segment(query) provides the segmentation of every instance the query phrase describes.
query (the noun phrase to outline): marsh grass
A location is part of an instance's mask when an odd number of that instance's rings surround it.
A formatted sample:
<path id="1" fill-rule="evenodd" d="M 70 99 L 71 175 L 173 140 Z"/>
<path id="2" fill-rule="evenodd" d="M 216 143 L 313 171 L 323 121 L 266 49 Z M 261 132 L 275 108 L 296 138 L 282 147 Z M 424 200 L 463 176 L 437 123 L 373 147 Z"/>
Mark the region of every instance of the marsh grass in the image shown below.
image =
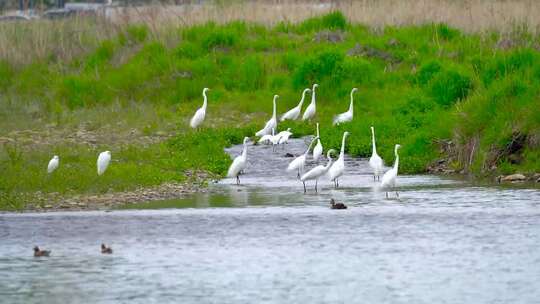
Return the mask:
<path id="1" fill-rule="evenodd" d="M 404 173 L 425 172 L 427 165 L 445 155 L 439 151 L 438 141 L 452 139 L 456 144 L 460 156 L 450 165 L 457 170 L 465 169 L 480 175 L 490 172 L 540 172 L 539 154 L 540 122 L 539 112 L 540 58 L 534 46 L 539 37 L 518 31 L 523 43 L 509 48 L 498 48 L 500 33 L 484 35 L 466 33 L 444 24 L 430 24 L 419 26 L 386 27 L 382 30 L 351 24 L 343 14 L 335 12 L 298 23 L 282 23 L 272 27 L 240 21 L 221 24 L 213 22 L 169 29 L 170 34 L 159 36 L 150 25 L 136 25 L 111 32 L 76 56 L 49 60 L 47 56 L 26 64 L 15 61 L 4 61 L 0 66 L 0 72 L 10 78 L 0 83 L 0 104 L 9 105 L 0 109 L 1 125 L 13 129 L 21 128 L 20 120 L 31 120 L 34 129 L 54 121 L 56 129 L 77 128 L 81 123 L 104 134 L 94 145 L 67 146 L 61 142 L 39 148 L 3 146 L 0 167 L 4 173 L 0 180 L 5 208 L 21 206 L 13 198 L 25 198 L 37 191 L 67 193 L 100 193 L 158 184 L 171 180 L 183 180 L 187 170 L 201 170 L 223 175 L 231 161 L 222 149 L 253 134 L 270 115 L 272 95 L 279 93 L 278 112 L 283 113 L 298 103 L 301 91 L 315 82 L 319 83 L 317 111 L 317 121 L 321 123 L 321 138 L 325 148 L 339 148 L 342 131 L 352 132 L 347 148 L 348 153 L 362 158 L 371 155 L 370 125 L 376 128 L 379 152 L 388 165 L 393 162 L 393 147 L 397 142 L 403 146 L 400 171 Z M 210 87 L 208 112 L 203 131 L 193 132 L 187 129 L 189 118 L 202 101 L 202 87 Z M 121 141 L 121 131 L 136 128 L 146 137 L 163 130 L 167 132 L 168 140 L 142 145 Z M 347 111 L 351 87 L 360 88 L 355 97 L 355 118 L 353 122 L 335 127 L 331 126 L 333 115 Z M 100 150 L 112 150 L 114 162 L 107 173 L 99 179 L 95 173 L 95 159 Z M 296 136 L 315 134 L 314 123 L 288 122 L 280 125 L 280 129 L 291 126 Z M 46 163 L 54 153 L 61 155 L 61 168 L 50 177 L 45 174 Z M 521 149 L 512 155 L 503 154 L 511 139 L 518 135 L 526 139 Z M 339 42 L 314 39 L 322 30 L 340 35 Z"/>

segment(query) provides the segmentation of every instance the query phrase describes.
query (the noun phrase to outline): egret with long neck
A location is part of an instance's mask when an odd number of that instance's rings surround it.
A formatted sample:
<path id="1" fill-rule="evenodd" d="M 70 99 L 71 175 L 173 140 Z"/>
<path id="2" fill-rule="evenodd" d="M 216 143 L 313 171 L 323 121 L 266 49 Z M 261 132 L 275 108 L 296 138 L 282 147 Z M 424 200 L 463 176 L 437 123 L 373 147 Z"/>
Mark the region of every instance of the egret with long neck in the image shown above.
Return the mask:
<path id="1" fill-rule="evenodd" d="M 330 180 L 334 182 L 335 189 L 339 187 L 339 180 L 338 182 L 339 177 L 343 175 L 345 168 L 344 160 L 345 148 L 345 142 L 347 137 L 350 133 L 346 131 L 343 135 L 342 140 L 341 148 L 339 157 L 336 161 L 328 171 L 328 175 Z"/>
<path id="2" fill-rule="evenodd" d="M 191 120 L 190 123 L 191 128 L 195 129 L 201 125 L 205 118 L 206 111 L 207 107 L 207 97 L 206 92 L 210 90 L 208 88 L 204 88 L 202 93 L 203 97 L 203 103 L 202 107 L 199 108 L 194 115 Z"/>
<path id="3" fill-rule="evenodd" d="M 300 179 L 300 181 L 302 181 L 304 188 L 304 193 L 306 193 L 306 190 L 305 181 L 310 180 L 315 180 L 315 191 L 317 192 L 318 179 L 322 176 L 328 171 L 332 164 L 331 152 L 332 154 L 336 151 L 332 149 L 327 152 L 327 156 L 328 162 L 326 166 L 319 165 L 309 171 L 303 175 Z"/>
<path id="4" fill-rule="evenodd" d="M 276 103 L 278 97 L 279 99 L 279 95 L 274 95 L 273 102 L 273 112 L 272 116 L 270 120 L 268 120 L 263 129 L 259 130 L 255 135 L 259 137 L 265 135 L 267 135 L 271 134 L 272 128 L 277 129 L 277 116 L 276 118 L 277 112 L 277 107 Z"/>
<path id="5" fill-rule="evenodd" d="M 312 88 L 312 91 L 311 102 L 306 109 L 302 117 L 302 119 L 303 121 L 311 119 L 315 116 L 316 112 L 316 89 L 318 86 L 318 84 L 314 84 Z"/>
<path id="6" fill-rule="evenodd" d="M 311 91 L 311 89 L 307 88 L 303 91 L 301 99 L 297 106 L 293 108 L 284 114 L 282 116 L 280 120 L 283 121 L 288 119 L 293 120 L 295 120 L 299 118 L 301 111 L 302 106 L 305 99 L 306 93 Z"/>
<path id="7" fill-rule="evenodd" d="M 369 160 L 369 164 L 373 171 L 373 180 L 380 180 L 380 174 L 382 171 L 384 164 L 382 158 L 378 155 L 376 150 L 375 135 L 374 127 L 372 125 L 371 129 L 372 137 L 372 154 Z"/>
<path id="8" fill-rule="evenodd" d="M 333 121 L 333 125 L 336 125 L 352 121 L 353 117 L 354 93 L 359 89 L 355 88 L 354 87 L 351 91 L 350 96 L 350 105 L 348 111 L 337 115 L 335 116 Z"/>
<path id="9" fill-rule="evenodd" d="M 399 199 L 399 195 L 397 191 L 398 190 L 395 190 L 398 171 L 399 163 L 399 157 L 398 150 L 401 146 L 397 144 L 396 143 L 394 152 L 395 154 L 395 160 L 394 164 L 392 168 L 384 174 L 381 183 L 381 188 L 385 190 L 387 199 L 388 197 L 388 190 L 394 190 L 396 193 L 396 195 Z"/>
<path id="10" fill-rule="evenodd" d="M 227 176 L 231 178 L 235 177 L 237 185 L 241 184 L 240 183 L 240 179 L 239 176 L 242 171 L 246 168 L 247 164 L 247 144 L 249 140 L 249 138 L 245 136 L 243 143 L 243 150 L 241 154 L 234 159 L 231 165 L 228 170 Z"/>
<path id="11" fill-rule="evenodd" d="M 318 137 L 314 137 L 311 141 L 309 145 L 304 154 L 297 157 L 292 161 L 289 164 L 286 171 L 291 172 L 297 169 L 297 177 L 299 180 L 301 172 L 303 173 L 306 161 L 307 156 L 313 144 L 317 139 L 318 141 Z"/>
<path id="12" fill-rule="evenodd" d="M 320 140 L 319 127 L 319 123 L 317 123 L 316 126 L 316 131 L 317 143 L 313 150 L 313 159 L 314 161 L 318 161 L 323 152 L 323 147 Z"/>

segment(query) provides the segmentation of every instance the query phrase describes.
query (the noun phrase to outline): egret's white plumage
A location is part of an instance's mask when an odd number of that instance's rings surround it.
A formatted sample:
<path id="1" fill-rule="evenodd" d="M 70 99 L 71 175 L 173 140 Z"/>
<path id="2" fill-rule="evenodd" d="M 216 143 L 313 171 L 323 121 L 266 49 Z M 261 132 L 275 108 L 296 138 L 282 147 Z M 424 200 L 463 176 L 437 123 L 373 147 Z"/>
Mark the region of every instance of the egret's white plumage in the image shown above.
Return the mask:
<path id="1" fill-rule="evenodd" d="M 281 116 L 280 120 L 283 121 L 288 119 L 293 120 L 294 120 L 298 119 L 301 113 L 301 109 L 304 101 L 305 100 L 305 96 L 307 92 L 312 91 L 308 88 L 307 88 L 303 91 L 301 99 L 298 105 L 285 113 Z"/>
<path id="2" fill-rule="evenodd" d="M 313 159 L 314 161 L 318 161 L 323 152 L 323 147 L 320 140 L 319 127 L 319 123 L 316 124 L 317 131 L 316 129 L 317 139 L 317 143 L 313 150 Z"/>
<path id="3" fill-rule="evenodd" d="M 314 84 L 311 91 L 312 91 L 311 101 L 310 103 L 303 114 L 302 119 L 303 121 L 308 120 L 314 117 L 316 113 L 316 92 L 315 90 L 318 86 L 318 84 Z"/>
<path id="4" fill-rule="evenodd" d="M 374 128 L 372 125 L 371 129 L 372 135 L 372 155 L 369 160 L 369 164 L 373 171 L 373 177 L 375 182 L 376 176 L 379 180 L 380 179 L 380 175 L 383 169 L 384 163 L 381 157 L 377 154 L 376 148 L 375 137 Z"/>
<path id="5" fill-rule="evenodd" d="M 236 177 L 237 181 L 237 184 L 240 184 L 239 174 L 242 171 L 246 168 L 247 162 L 247 143 L 249 140 L 249 138 L 245 136 L 243 143 L 243 149 L 242 154 L 236 157 L 233 161 L 227 172 L 227 176 L 231 178 Z"/>
<path id="6" fill-rule="evenodd" d="M 50 160 L 48 164 L 47 171 L 49 173 L 51 173 L 56 170 L 59 166 L 59 157 L 56 155 L 55 154 L 51 160 Z"/>
<path id="7" fill-rule="evenodd" d="M 278 138 L 278 144 L 282 145 L 288 142 L 289 138 L 293 133 L 289 131 L 292 129 L 288 127 L 286 131 L 282 131 L 277 134 Z"/>
<path id="8" fill-rule="evenodd" d="M 353 117 L 353 111 L 354 93 L 359 89 L 355 88 L 354 87 L 351 91 L 350 96 L 350 105 L 348 111 L 340 114 L 336 115 L 333 120 L 333 125 L 336 125 L 352 121 Z"/>
<path id="9" fill-rule="evenodd" d="M 388 190 L 395 190 L 397 176 L 398 172 L 399 160 L 398 150 L 401 146 L 397 143 L 395 146 L 395 161 L 392 169 L 389 170 L 383 175 L 381 183 L 381 188 L 385 190 L 386 194 L 387 199 L 388 197 Z M 399 197 L 399 195 L 397 191 L 396 192 L 396 196 Z"/>
<path id="10" fill-rule="evenodd" d="M 310 143 L 304 154 L 301 155 L 297 157 L 292 161 L 289 164 L 286 170 L 289 172 L 295 171 L 296 170 L 298 172 L 297 177 L 300 178 L 300 174 L 303 173 L 306 161 L 306 158 L 313 144 L 318 138 L 319 137 L 314 137 Z"/>
<path id="11" fill-rule="evenodd" d="M 276 129 L 272 128 L 271 134 L 263 135 L 258 141 L 259 144 L 263 143 L 264 144 L 269 144 L 274 142 L 275 130 Z"/>
<path id="12" fill-rule="evenodd" d="M 202 107 L 197 110 L 191 120 L 190 123 L 191 128 L 196 128 L 201 125 L 204 120 L 206 112 L 207 104 L 207 97 L 206 93 L 209 89 L 208 88 L 204 88 L 202 93 L 203 97 L 203 103 Z"/>
<path id="13" fill-rule="evenodd" d="M 273 110 L 272 119 L 268 120 L 263 129 L 259 130 L 255 135 L 259 137 L 266 135 L 271 134 L 272 129 L 277 129 L 276 104 L 277 98 L 279 98 L 279 96 L 278 95 L 274 95 L 273 102 Z"/>
<path id="14" fill-rule="evenodd" d="M 339 183 L 338 180 L 341 175 L 343 175 L 345 169 L 344 158 L 345 142 L 346 138 L 349 134 L 350 133 L 346 131 L 343 135 L 341 148 L 339 157 L 330 168 L 328 171 L 328 176 L 331 181 L 334 181 L 335 188 L 339 187 Z"/>
<path id="15" fill-rule="evenodd" d="M 326 173 L 332 164 L 332 159 L 330 154 L 336 152 L 332 149 L 327 152 L 327 154 L 328 162 L 326 166 L 319 165 L 315 167 L 306 173 L 302 175 L 300 179 L 302 182 L 304 186 L 304 193 L 306 192 L 305 181 L 310 180 L 315 180 L 315 191 L 317 191 L 317 189 L 318 179 Z"/>
<path id="16" fill-rule="evenodd" d="M 109 151 L 104 151 L 99 154 L 97 161 L 97 173 L 98 175 L 102 175 L 108 167 L 111 160 L 111 152 Z"/>

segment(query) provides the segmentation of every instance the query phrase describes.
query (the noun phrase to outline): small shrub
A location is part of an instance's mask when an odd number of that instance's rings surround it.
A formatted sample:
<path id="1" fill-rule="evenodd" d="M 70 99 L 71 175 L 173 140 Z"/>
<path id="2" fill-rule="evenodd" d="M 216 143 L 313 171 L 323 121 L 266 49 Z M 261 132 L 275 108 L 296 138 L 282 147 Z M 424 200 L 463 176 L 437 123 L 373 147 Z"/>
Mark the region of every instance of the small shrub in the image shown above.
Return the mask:
<path id="1" fill-rule="evenodd" d="M 448 25 L 440 23 L 442 24 L 437 24 L 435 27 L 436 32 L 439 38 L 448 41 L 460 36 L 460 31 L 456 29 L 450 28 Z"/>
<path id="2" fill-rule="evenodd" d="M 313 83 L 318 82 L 322 79 L 327 77 L 331 77 L 338 68 L 340 68 L 345 56 L 337 51 L 327 51 L 306 59 L 295 71 L 293 77 L 293 83 L 296 88 L 300 88 L 308 86 Z"/>
<path id="3" fill-rule="evenodd" d="M 237 37 L 234 32 L 229 31 L 222 29 L 217 29 L 210 33 L 202 42 L 202 46 L 208 50 L 218 48 L 222 48 L 233 47 L 237 42 Z"/>
<path id="4" fill-rule="evenodd" d="M 115 49 L 115 44 L 109 40 L 104 40 L 101 44 L 94 52 L 94 53 L 89 56 L 86 62 L 86 70 L 90 70 L 100 66 L 106 63 L 113 57 Z"/>
<path id="5" fill-rule="evenodd" d="M 347 26 L 348 22 L 344 15 L 340 11 L 336 11 L 327 14 L 320 17 L 315 17 L 307 19 L 298 25 L 299 32 L 306 32 L 319 31 L 324 29 L 337 30 L 344 30 Z"/>
<path id="6" fill-rule="evenodd" d="M 537 60 L 537 56 L 535 52 L 529 49 L 523 49 L 514 51 L 509 54 L 500 55 L 496 57 L 492 62 L 488 64 L 483 73 L 481 77 L 484 84 L 488 86 L 495 80 L 503 77 L 509 74 L 532 67 Z"/>
<path id="7" fill-rule="evenodd" d="M 440 72 L 441 68 L 441 65 L 436 61 L 430 61 L 430 62 L 423 64 L 418 71 L 414 79 L 416 83 L 422 85 L 426 85 L 436 74 Z"/>
<path id="8" fill-rule="evenodd" d="M 433 98 L 441 105 L 445 107 L 449 107 L 459 100 L 468 96 L 469 92 L 472 88 L 472 83 L 469 77 L 456 71 L 451 70 L 449 71 L 440 72 L 430 83 L 430 91 Z"/>
<path id="9" fill-rule="evenodd" d="M 14 72 L 10 64 L 6 61 L 0 60 L 0 90 L 5 90 L 11 83 Z"/>

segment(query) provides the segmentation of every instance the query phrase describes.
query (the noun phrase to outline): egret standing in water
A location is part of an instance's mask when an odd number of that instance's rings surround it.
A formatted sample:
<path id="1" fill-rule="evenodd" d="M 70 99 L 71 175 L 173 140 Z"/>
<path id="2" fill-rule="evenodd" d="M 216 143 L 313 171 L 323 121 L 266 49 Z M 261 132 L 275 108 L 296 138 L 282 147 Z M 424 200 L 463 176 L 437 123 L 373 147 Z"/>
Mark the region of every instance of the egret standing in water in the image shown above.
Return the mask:
<path id="1" fill-rule="evenodd" d="M 316 92 L 315 90 L 318 86 L 318 84 L 314 84 L 312 88 L 312 91 L 311 102 L 306 109 L 302 117 L 302 119 L 303 121 L 311 119 L 315 116 L 316 112 Z"/>
<path id="2" fill-rule="evenodd" d="M 332 149 L 327 152 L 327 156 L 328 162 L 326 166 L 319 165 L 309 171 L 303 175 L 300 179 L 302 181 L 304 188 L 304 193 L 306 193 L 306 190 L 305 181 L 315 179 L 315 189 L 316 193 L 318 190 L 317 188 L 318 180 L 320 177 L 327 173 L 328 170 L 332 164 L 332 159 L 330 154 L 335 152 L 336 151 Z"/>
<path id="3" fill-rule="evenodd" d="M 205 116 L 207 105 L 207 97 L 206 92 L 210 90 L 208 88 L 204 88 L 202 93 L 203 97 L 203 103 L 202 107 L 197 110 L 191 120 L 190 123 L 191 128 L 195 129 L 199 126 L 201 125 L 205 118 Z"/>
<path id="4" fill-rule="evenodd" d="M 297 176 L 298 180 L 300 178 L 300 174 L 303 173 L 306 161 L 306 158 L 313 144 L 318 138 L 319 137 L 314 137 L 310 143 L 307 149 L 304 154 L 297 157 L 292 161 L 289 164 L 286 171 L 291 172 L 297 169 Z"/>
<path id="5" fill-rule="evenodd" d="M 301 99 L 298 105 L 290 110 L 284 114 L 282 116 L 280 120 L 283 121 L 288 119 L 293 120 L 294 120 L 298 119 L 301 113 L 301 110 L 303 103 L 304 102 L 306 93 L 312 91 L 308 88 L 307 88 L 303 91 Z"/>
<path id="6" fill-rule="evenodd" d="M 291 128 L 287 128 L 287 130 L 286 131 L 282 131 L 277 134 L 278 137 L 279 135 L 278 144 L 279 145 L 283 145 L 282 147 L 284 148 L 284 144 L 288 142 L 289 138 L 293 133 L 291 132 Z"/>
<path id="7" fill-rule="evenodd" d="M 318 161 L 319 157 L 322 155 L 323 151 L 323 147 L 320 140 L 319 127 L 319 123 L 317 123 L 316 126 L 316 133 L 317 143 L 313 150 L 313 159 L 314 161 Z"/>
<path id="8" fill-rule="evenodd" d="M 272 129 L 277 129 L 276 104 L 277 98 L 279 98 L 279 95 L 274 95 L 273 102 L 273 112 L 272 116 L 270 120 L 268 120 L 263 129 L 262 129 L 255 134 L 255 135 L 259 137 L 265 135 L 271 134 Z"/>
<path id="9" fill-rule="evenodd" d="M 237 185 L 239 185 L 240 181 L 239 176 L 241 171 L 242 171 L 246 168 L 247 162 L 247 143 L 249 140 L 249 138 L 245 136 L 243 143 L 243 149 L 242 154 L 236 157 L 233 161 L 231 165 L 228 170 L 227 176 L 230 178 L 236 177 Z"/>
<path id="10" fill-rule="evenodd" d="M 352 121 L 353 117 L 353 111 L 354 93 L 358 90 L 357 88 L 353 88 L 350 94 L 350 105 L 348 111 L 337 115 L 335 116 L 333 121 L 333 125 L 339 125 L 339 124 L 348 122 Z"/>
<path id="11" fill-rule="evenodd" d="M 109 151 L 104 151 L 99 154 L 97 161 L 97 173 L 98 175 L 102 175 L 104 173 L 108 166 L 111 160 L 111 152 Z"/>
<path id="12" fill-rule="evenodd" d="M 377 176 L 377 179 L 380 180 L 380 173 L 382 172 L 384 164 L 382 159 L 377 153 L 376 148 L 375 137 L 374 128 L 375 127 L 371 126 L 372 138 L 372 155 L 369 160 L 369 164 L 373 171 L 373 178 L 375 182 Z"/>
<path id="13" fill-rule="evenodd" d="M 395 146 L 395 160 L 393 168 L 388 171 L 383 175 L 381 183 L 381 188 L 385 190 L 386 194 L 386 198 L 388 198 L 388 191 L 393 189 L 396 193 L 396 195 L 399 199 L 399 195 L 398 193 L 395 189 L 397 176 L 398 172 L 399 160 L 398 150 L 401 146 L 397 143 Z"/>
<path id="14" fill-rule="evenodd" d="M 343 175 L 345 167 L 344 162 L 344 158 L 345 142 L 346 138 L 349 134 L 350 133 L 346 131 L 343 135 L 341 148 L 339 157 L 336 161 L 328 171 L 328 175 L 330 180 L 334 182 L 335 189 L 336 188 L 340 187 L 339 186 L 338 178 Z"/>
<path id="15" fill-rule="evenodd" d="M 59 166 L 59 157 L 56 155 L 55 154 L 51 160 L 50 160 L 48 164 L 47 171 L 49 174 L 56 170 Z"/>

